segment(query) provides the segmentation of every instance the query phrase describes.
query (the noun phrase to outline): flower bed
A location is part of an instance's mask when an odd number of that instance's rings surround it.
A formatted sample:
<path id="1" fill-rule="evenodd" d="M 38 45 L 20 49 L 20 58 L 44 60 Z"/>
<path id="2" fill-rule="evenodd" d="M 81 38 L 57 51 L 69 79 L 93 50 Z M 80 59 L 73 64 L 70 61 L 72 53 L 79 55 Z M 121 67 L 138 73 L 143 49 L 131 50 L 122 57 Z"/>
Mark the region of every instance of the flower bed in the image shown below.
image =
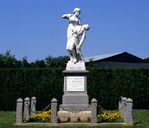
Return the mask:
<path id="1" fill-rule="evenodd" d="M 31 118 L 27 121 L 30 122 L 50 122 L 51 120 L 51 110 L 47 111 L 45 111 L 37 113 L 31 116 Z"/>
<path id="2" fill-rule="evenodd" d="M 98 123 L 105 122 L 122 122 L 122 121 L 121 117 L 120 112 L 116 111 L 109 111 L 102 109 L 101 109 L 98 114 L 97 117 L 97 121 Z M 47 111 L 45 111 L 37 113 L 31 116 L 27 122 L 50 122 L 51 120 L 51 110 Z M 61 122 L 59 119 L 58 117 L 58 122 Z M 90 122 L 89 119 L 88 121 Z M 67 122 L 69 122 L 68 120 Z M 79 123 L 79 120 L 78 121 Z"/>
<path id="3" fill-rule="evenodd" d="M 100 110 L 98 116 L 97 114 L 97 119 L 98 123 L 103 122 L 118 122 L 122 121 L 120 112 L 115 111 L 111 111 L 103 110 L 104 109 Z"/>

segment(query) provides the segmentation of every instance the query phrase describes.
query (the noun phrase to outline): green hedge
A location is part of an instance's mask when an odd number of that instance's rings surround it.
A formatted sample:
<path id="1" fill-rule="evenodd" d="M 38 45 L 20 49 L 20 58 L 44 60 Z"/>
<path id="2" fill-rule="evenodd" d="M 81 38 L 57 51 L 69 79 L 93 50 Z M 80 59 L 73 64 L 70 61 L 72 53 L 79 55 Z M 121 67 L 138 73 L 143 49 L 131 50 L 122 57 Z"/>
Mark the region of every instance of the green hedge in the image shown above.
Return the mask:
<path id="1" fill-rule="evenodd" d="M 60 104 L 61 103 L 63 92 L 63 79 L 62 68 L 54 68 L 44 69 L 30 68 L 10 69 L 4 68 L 0 70 L 0 110 L 15 110 L 17 98 L 22 97 L 22 98 L 36 96 L 37 98 L 37 109 L 40 110 L 47 106 L 50 102 L 53 97 L 57 98 Z M 88 69 L 90 72 L 88 78 L 88 92 L 90 99 L 94 97 L 98 100 L 99 104 L 105 108 L 109 109 L 113 109 L 117 108 L 118 104 L 118 97 L 122 96 L 131 97 L 134 101 L 134 108 L 149 108 L 149 69 L 104 69 L 90 68 Z"/>
<path id="2" fill-rule="evenodd" d="M 25 69 L 21 68 L 23 69 L 0 69 L 0 110 L 14 110 L 16 105 L 16 102 L 17 98 L 21 97 L 22 98 L 36 96 L 38 101 L 37 102 L 37 109 L 42 109 L 47 106 L 52 98 L 52 97 L 56 97 L 60 102 L 61 99 L 63 87 L 63 82 L 62 69 Z"/>
<path id="3" fill-rule="evenodd" d="M 93 97 L 97 98 L 100 104 L 105 108 L 111 109 L 115 109 L 118 105 L 117 106 L 118 100 L 118 98 L 121 96 L 129 97 L 133 99 L 134 101 L 134 108 L 149 108 L 149 70 L 147 69 L 90 69 L 90 76 L 88 80 L 88 91 L 90 96 Z"/>

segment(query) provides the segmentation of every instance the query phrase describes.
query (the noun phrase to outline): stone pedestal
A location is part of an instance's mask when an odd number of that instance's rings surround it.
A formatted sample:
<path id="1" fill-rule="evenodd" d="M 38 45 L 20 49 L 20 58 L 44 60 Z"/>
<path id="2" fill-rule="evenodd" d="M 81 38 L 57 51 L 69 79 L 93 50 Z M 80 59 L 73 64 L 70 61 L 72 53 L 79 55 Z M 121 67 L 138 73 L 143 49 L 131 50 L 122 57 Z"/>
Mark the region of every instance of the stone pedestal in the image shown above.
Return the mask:
<path id="1" fill-rule="evenodd" d="M 68 62 L 65 71 L 63 71 L 64 77 L 64 94 L 62 100 L 62 105 L 60 105 L 60 110 L 65 111 L 86 111 L 90 110 L 89 102 L 89 98 L 87 94 L 87 74 L 90 72 L 85 69 L 85 63 L 83 62 L 79 62 L 75 64 Z"/>

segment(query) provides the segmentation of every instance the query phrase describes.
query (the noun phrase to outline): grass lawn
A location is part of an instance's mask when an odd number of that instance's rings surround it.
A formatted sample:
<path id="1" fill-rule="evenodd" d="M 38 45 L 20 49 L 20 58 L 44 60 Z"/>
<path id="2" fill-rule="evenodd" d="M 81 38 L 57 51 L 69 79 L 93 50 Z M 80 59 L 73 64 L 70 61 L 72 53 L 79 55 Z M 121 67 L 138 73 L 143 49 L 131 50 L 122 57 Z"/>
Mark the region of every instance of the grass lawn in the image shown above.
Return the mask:
<path id="1" fill-rule="evenodd" d="M 134 110 L 134 124 L 135 122 L 134 126 L 129 126 L 131 127 L 125 126 L 100 126 L 100 128 L 149 128 L 149 110 Z M 0 128 L 49 128 L 49 126 L 15 126 L 15 112 L 0 112 Z M 67 126 L 67 128 L 89 128 L 89 126 Z M 95 127 L 95 126 L 92 128 L 99 128 L 99 126 Z M 55 128 L 56 126 L 55 127 L 51 127 L 51 128 Z M 59 127 L 62 128 L 64 127 Z"/>

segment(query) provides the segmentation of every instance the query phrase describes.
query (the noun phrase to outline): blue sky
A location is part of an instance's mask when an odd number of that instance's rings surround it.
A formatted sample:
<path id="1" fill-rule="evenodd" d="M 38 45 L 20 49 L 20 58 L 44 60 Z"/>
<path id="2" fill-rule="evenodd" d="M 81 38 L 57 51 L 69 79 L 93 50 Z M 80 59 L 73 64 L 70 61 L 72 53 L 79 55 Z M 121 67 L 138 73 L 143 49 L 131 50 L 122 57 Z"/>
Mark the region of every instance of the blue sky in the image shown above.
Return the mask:
<path id="1" fill-rule="evenodd" d="M 39 59 L 43 59 L 50 55 L 54 57 L 68 55 L 65 49 L 66 45 L 66 33 L 68 21 L 61 18 L 62 15 L 66 13 L 71 13 L 75 7 L 79 7 L 81 10 L 80 18 L 82 19 L 83 24 L 87 23 L 92 27 L 87 33 L 87 37 L 82 47 L 82 51 L 84 56 L 89 56 L 112 53 L 121 52 L 126 51 L 137 56 L 144 58 L 149 57 L 149 0 L 0 0 L 0 53 L 4 53 L 8 50 L 11 50 L 11 53 L 15 55 L 17 59 L 21 59 L 26 55 L 29 61 L 33 61 Z"/>

